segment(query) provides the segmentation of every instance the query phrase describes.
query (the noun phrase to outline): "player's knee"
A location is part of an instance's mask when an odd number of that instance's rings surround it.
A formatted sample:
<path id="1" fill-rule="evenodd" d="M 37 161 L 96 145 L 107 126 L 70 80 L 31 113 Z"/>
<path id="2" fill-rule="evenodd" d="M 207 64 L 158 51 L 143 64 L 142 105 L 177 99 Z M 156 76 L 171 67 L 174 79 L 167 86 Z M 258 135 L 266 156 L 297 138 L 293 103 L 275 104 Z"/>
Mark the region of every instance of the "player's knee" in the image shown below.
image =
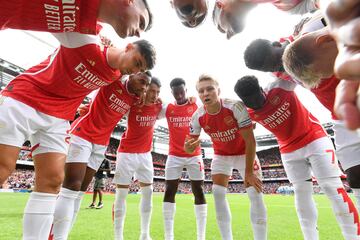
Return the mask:
<path id="1" fill-rule="evenodd" d="M 195 202 L 198 204 L 204 204 L 205 202 L 205 196 L 203 191 L 203 187 L 201 183 L 197 184 L 192 184 L 192 190 L 195 198 Z"/>
<path id="2" fill-rule="evenodd" d="M 59 192 L 59 190 L 64 178 L 64 175 L 61 171 L 60 173 L 52 175 L 47 175 L 47 177 L 37 178 L 36 180 L 38 181 L 35 181 L 36 187 L 40 192 L 48 192 L 55 193 Z"/>
<path id="3" fill-rule="evenodd" d="M 352 167 L 346 170 L 347 178 L 347 180 L 351 188 L 360 188 L 360 165 L 359 165 Z"/>
<path id="4" fill-rule="evenodd" d="M 80 191 L 82 184 L 82 180 L 80 179 L 75 179 L 77 178 L 72 179 L 68 179 L 67 176 L 64 181 L 63 186 L 64 187 L 71 190 L 76 191 Z"/>
<path id="5" fill-rule="evenodd" d="M 14 166 L 8 165 L 10 164 L 5 164 L 0 161 L 0 186 L 3 182 L 4 183 L 14 170 L 15 168 L 15 163 Z"/>

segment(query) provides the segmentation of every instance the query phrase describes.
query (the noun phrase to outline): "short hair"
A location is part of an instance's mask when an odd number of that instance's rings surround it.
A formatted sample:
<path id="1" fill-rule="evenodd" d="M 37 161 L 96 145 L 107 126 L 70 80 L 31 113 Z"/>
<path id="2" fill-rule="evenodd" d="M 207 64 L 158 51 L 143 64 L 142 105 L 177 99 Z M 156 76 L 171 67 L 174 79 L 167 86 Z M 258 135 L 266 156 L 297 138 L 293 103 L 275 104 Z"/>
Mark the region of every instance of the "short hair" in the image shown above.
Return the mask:
<path id="1" fill-rule="evenodd" d="M 184 79 L 180 78 L 173 78 L 175 79 L 171 80 L 170 84 L 170 88 L 176 87 L 182 85 L 182 83 L 185 87 L 186 84 Z"/>
<path id="2" fill-rule="evenodd" d="M 145 59 L 146 65 L 147 65 L 147 69 L 152 69 L 154 66 L 156 62 L 156 51 L 154 47 L 151 43 L 146 40 L 137 40 L 139 41 L 135 41 L 133 44 L 137 46 L 140 53 Z"/>
<path id="3" fill-rule="evenodd" d="M 285 71 L 294 78 L 299 80 L 306 86 L 312 88 L 318 86 L 321 80 L 321 75 L 312 70 L 312 65 L 314 61 L 314 57 L 311 50 L 305 47 L 303 41 L 298 41 L 302 38 L 299 38 L 299 40 L 293 42 L 287 46 L 285 50 L 282 58 Z"/>
<path id="4" fill-rule="evenodd" d="M 235 85 L 234 88 L 235 93 L 241 98 L 241 97 L 245 97 L 261 91 L 261 88 L 258 81 L 257 77 L 256 77 L 252 75 L 248 75 L 239 79 Z"/>
<path id="5" fill-rule="evenodd" d="M 156 77 L 152 77 L 150 83 L 150 85 L 153 84 L 157 85 L 160 89 L 161 88 L 161 84 L 160 80 Z"/>
<path id="6" fill-rule="evenodd" d="M 144 73 L 149 77 L 151 78 L 152 76 L 151 72 L 149 71 L 145 71 Z"/>
<path id="7" fill-rule="evenodd" d="M 200 82 L 207 81 L 212 81 L 215 85 L 215 86 L 219 87 L 219 85 L 218 81 L 209 75 L 203 74 L 201 75 L 200 76 L 196 83 L 196 90 L 198 90 L 198 86 Z"/>
<path id="8" fill-rule="evenodd" d="M 152 24 L 153 20 L 152 21 L 153 16 L 151 11 L 147 2 L 147 0 L 142 0 L 144 4 L 146 9 L 147 9 L 149 16 L 149 22 L 145 30 L 146 31 L 150 30 L 152 28 Z"/>
<path id="9" fill-rule="evenodd" d="M 272 45 L 270 41 L 265 39 L 256 39 L 249 44 L 244 53 L 244 60 L 247 67 L 251 69 L 258 70 L 262 70 L 265 63 L 265 61 L 266 57 L 272 54 Z"/>

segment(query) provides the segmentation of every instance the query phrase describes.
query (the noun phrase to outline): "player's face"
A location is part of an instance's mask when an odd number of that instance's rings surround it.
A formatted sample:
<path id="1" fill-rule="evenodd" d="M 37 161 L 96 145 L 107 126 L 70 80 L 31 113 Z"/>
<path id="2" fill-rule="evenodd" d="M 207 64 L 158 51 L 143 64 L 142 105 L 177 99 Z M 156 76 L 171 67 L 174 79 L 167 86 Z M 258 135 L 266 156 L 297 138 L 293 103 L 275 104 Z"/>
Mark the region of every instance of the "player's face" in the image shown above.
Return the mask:
<path id="1" fill-rule="evenodd" d="M 282 63 L 282 56 L 286 46 L 288 45 L 288 42 L 284 43 L 286 44 L 280 44 L 282 43 L 276 41 L 271 43 L 270 42 L 271 54 L 267 56 L 264 62 L 264 64 L 261 70 L 267 72 L 283 72 L 285 71 Z"/>
<path id="2" fill-rule="evenodd" d="M 186 102 L 187 100 L 186 93 L 186 89 L 184 84 L 183 84 L 179 86 L 172 87 L 172 93 L 175 99 L 178 104 L 182 104 Z"/>
<path id="3" fill-rule="evenodd" d="M 136 45 L 130 44 L 128 44 L 126 48 L 125 53 L 119 60 L 119 68 L 117 68 L 121 71 L 122 75 L 127 75 L 134 74 L 139 72 L 143 72 L 148 69 L 147 68 L 146 62 L 144 58 L 140 53 Z"/>
<path id="4" fill-rule="evenodd" d="M 244 20 L 247 13 L 256 5 L 250 2 L 246 2 L 226 0 L 217 0 L 215 6 L 215 13 L 214 20 L 215 24 L 220 32 L 225 33 L 228 39 L 229 39 L 236 34 L 241 32 L 244 27 Z"/>
<path id="5" fill-rule="evenodd" d="M 207 0 L 172 0 L 172 2 L 171 3 L 175 10 L 177 15 L 180 19 L 183 24 L 188 27 L 195 27 L 199 25 L 205 18 L 208 9 Z"/>
<path id="6" fill-rule="evenodd" d="M 144 73 L 140 72 L 141 73 L 134 74 L 129 77 L 128 87 L 130 92 L 133 94 L 134 94 L 139 97 L 143 96 L 145 94 L 150 82 L 150 77 Z"/>
<path id="7" fill-rule="evenodd" d="M 140 34 L 145 31 L 149 23 L 149 14 L 143 1 L 144 0 L 124 0 L 124 4 L 119 6 L 119 14 L 115 30 L 120 37 L 123 38 L 134 36 L 140 37 Z"/>
<path id="8" fill-rule="evenodd" d="M 199 96 L 199 97 L 204 105 L 207 106 L 211 106 L 218 103 L 219 101 L 219 89 L 214 82 L 210 80 L 205 80 L 207 81 L 202 81 L 198 83 L 197 89 Z"/>
<path id="9" fill-rule="evenodd" d="M 145 103 L 148 104 L 154 104 L 157 100 L 159 96 L 160 92 L 160 87 L 153 83 L 154 84 L 150 84 L 146 92 L 146 96 Z"/>

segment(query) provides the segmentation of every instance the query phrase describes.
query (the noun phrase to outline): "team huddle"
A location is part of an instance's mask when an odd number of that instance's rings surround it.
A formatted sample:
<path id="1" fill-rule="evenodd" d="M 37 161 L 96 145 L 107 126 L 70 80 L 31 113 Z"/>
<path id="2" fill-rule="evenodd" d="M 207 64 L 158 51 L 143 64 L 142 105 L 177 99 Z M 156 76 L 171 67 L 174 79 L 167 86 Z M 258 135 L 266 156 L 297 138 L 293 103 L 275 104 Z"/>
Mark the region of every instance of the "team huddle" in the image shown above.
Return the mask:
<path id="1" fill-rule="evenodd" d="M 97 22 L 111 24 L 120 38 L 138 36 L 151 29 L 153 16 L 146 0 L 55 0 L 37 1 L 16 0 L 0 2 L 0 27 L 51 32 L 61 44 L 46 60 L 13 79 L 0 94 L 0 184 L 4 183 L 14 169 L 22 145 L 28 138 L 31 142 L 36 175 L 34 188 L 25 207 L 23 221 L 23 239 L 67 239 L 76 219 L 85 191 L 102 162 L 112 131 L 124 116 L 128 121 L 117 151 L 114 181 L 116 189 L 113 211 L 115 240 L 125 239 L 124 228 L 128 190 L 133 178 L 139 181 L 141 189 L 140 215 L 141 229 L 139 239 L 150 240 L 154 169 L 151 154 L 154 125 L 158 119 L 166 118 L 169 131 L 169 151 L 165 169 L 166 188 L 163 201 L 164 236 L 166 240 L 174 240 L 175 197 L 183 169 L 188 171 L 193 194 L 198 240 L 206 240 L 207 205 L 203 189 L 204 169 L 200 146 L 200 135 L 202 130 L 209 136 L 213 144 L 214 154 L 211 165 L 212 187 L 217 223 L 222 239 L 233 240 L 231 212 L 225 195 L 233 169 L 240 171 L 250 202 L 250 217 L 254 240 L 267 240 L 267 210 L 263 199 L 261 166 L 256 156 L 256 143 L 253 130 L 255 124 L 260 124 L 274 134 L 277 139 L 285 171 L 294 188 L 296 209 L 304 240 L 319 239 L 317 224 L 317 209 L 312 194 L 313 190 L 311 178 L 315 177 L 325 195 L 329 199 L 344 239 L 360 239 L 360 225 L 358 211 L 360 204 L 360 137 L 354 129 L 360 126 L 359 108 L 356 104 L 360 69 L 356 52 L 360 46 L 357 26 L 359 3 L 355 0 L 340 1 L 294 0 L 216 0 L 212 15 L 215 26 L 229 39 L 243 30 L 245 17 L 257 4 L 270 3 L 280 10 L 293 14 L 308 14 L 289 35 L 274 42 L 264 39 L 255 39 L 246 49 L 244 58 L 247 68 L 269 73 L 269 81 L 266 87 L 261 87 L 256 76 L 242 76 L 233 88 L 239 98 L 234 100 L 220 97 L 220 85 L 218 80 L 204 73 L 191 85 L 179 76 L 170 82 L 170 89 L 175 101 L 167 104 L 159 98 L 161 81 L 149 72 L 156 65 L 156 50 L 148 40 L 137 40 L 120 49 L 103 42 L 98 35 L 101 27 Z M 301 103 L 294 91 L 297 84 L 309 89 L 332 114 L 335 134 L 335 148 L 319 121 Z M 207 0 L 170 0 L 183 26 L 194 28 L 203 22 L 209 10 Z M 356 199 L 357 207 L 344 189 L 338 160 L 347 175 L 347 179 Z M 196 104 L 196 98 L 187 96 L 188 86 L 196 89 L 202 104 Z M 85 97 L 94 91 L 95 95 L 89 105 L 81 105 Z M 345 34 L 343 28 L 352 32 L 351 36 Z M 80 116 L 74 121 L 74 116 L 79 110 Z"/>

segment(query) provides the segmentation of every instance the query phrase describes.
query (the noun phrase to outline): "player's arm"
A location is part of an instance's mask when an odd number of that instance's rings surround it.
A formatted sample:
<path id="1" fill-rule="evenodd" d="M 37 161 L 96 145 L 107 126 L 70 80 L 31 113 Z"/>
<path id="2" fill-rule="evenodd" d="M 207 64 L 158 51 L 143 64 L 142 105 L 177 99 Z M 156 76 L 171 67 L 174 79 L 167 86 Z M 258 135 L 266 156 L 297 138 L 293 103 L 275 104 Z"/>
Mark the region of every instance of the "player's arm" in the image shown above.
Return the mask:
<path id="1" fill-rule="evenodd" d="M 262 182 L 254 173 L 253 167 L 255 159 L 256 151 L 256 143 L 253 131 L 253 125 L 245 106 L 243 103 L 238 101 L 233 106 L 233 112 L 238 124 L 240 134 L 244 140 L 245 144 L 245 156 L 246 160 L 245 171 L 245 177 L 244 181 L 245 187 L 252 186 L 259 192 L 263 191 L 262 190 Z"/>
<path id="2" fill-rule="evenodd" d="M 95 44 L 100 42 L 100 38 L 97 36 L 82 34 L 74 32 L 69 32 L 65 33 L 52 33 L 53 36 L 59 41 L 62 46 L 69 48 L 76 48 L 89 44 Z"/>
<path id="3" fill-rule="evenodd" d="M 198 117 L 198 112 L 200 111 L 196 111 L 193 115 L 190 124 L 190 135 L 187 135 L 185 139 L 184 146 L 184 150 L 185 152 L 190 154 L 194 152 L 197 147 L 200 146 L 200 141 L 199 137 L 201 132 L 201 128 Z"/>
<path id="4" fill-rule="evenodd" d="M 252 125 L 247 128 L 240 129 L 240 133 L 242 136 L 245 142 L 245 156 L 246 160 L 245 171 L 245 177 L 244 181 L 245 187 L 252 186 L 259 192 L 263 191 L 262 190 L 262 182 L 254 173 L 254 172 L 253 168 L 255 159 L 256 151 L 256 143 L 253 131 Z"/>

